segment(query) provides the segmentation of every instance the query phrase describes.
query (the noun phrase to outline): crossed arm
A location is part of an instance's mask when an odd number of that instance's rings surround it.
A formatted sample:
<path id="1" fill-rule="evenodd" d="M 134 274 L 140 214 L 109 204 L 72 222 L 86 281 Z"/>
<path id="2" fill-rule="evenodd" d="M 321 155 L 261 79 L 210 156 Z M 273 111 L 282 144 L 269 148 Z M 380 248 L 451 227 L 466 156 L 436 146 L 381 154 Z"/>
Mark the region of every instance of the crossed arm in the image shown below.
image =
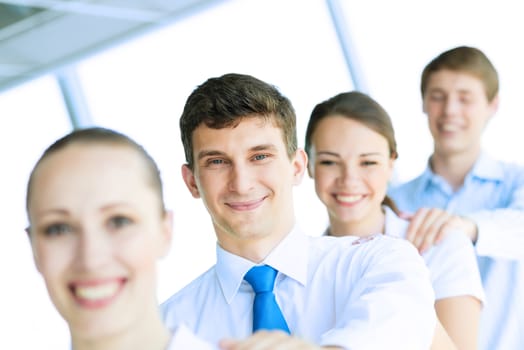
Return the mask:
<path id="1" fill-rule="evenodd" d="M 322 347 L 307 342 L 299 338 L 291 336 L 281 331 L 259 331 L 244 340 L 226 339 L 222 340 L 219 345 L 221 350 L 318 350 L 322 349 L 343 350 L 339 347 Z"/>
<path id="2" fill-rule="evenodd" d="M 321 347 L 304 341 L 298 338 L 279 331 L 259 331 L 248 338 L 244 340 L 228 339 L 223 339 L 219 344 L 220 350 L 330 350 L 343 350 L 343 348 L 335 346 L 329 346 Z M 456 350 L 458 349 L 439 321 L 436 327 L 434 339 L 430 350 Z"/>

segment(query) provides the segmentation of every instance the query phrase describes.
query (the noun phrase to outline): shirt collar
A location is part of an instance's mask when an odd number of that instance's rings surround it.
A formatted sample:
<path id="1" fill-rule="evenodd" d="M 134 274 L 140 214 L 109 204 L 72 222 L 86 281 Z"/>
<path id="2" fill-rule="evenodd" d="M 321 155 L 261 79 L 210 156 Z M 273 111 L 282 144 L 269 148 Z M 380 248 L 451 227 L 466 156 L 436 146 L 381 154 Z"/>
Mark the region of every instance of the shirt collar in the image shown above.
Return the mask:
<path id="1" fill-rule="evenodd" d="M 394 213 L 392 209 L 387 206 L 383 206 L 385 213 L 385 228 L 384 230 L 386 235 L 400 238 L 404 238 L 407 229 L 410 222 L 399 217 Z"/>
<path id="2" fill-rule="evenodd" d="M 431 156 L 428 160 L 426 168 L 420 176 L 419 186 L 421 187 L 416 189 L 416 193 L 423 193 L 427 187 L 431 185 L 433 183 L 438 182 L 438 175 L 434 174 L 431 168 Z"/>
<path id="3" fill-rule="evenodd" d="M 500 181 L 504 179 L 504 172 L 499 162 L 495 160 L 485 153 L 481 153 L 473 168 L 471 172 L 472 176 L 482 179 Z"/>
<path id="4" fill-rule="evenodd" d="M 476 178 L 484 180 L 502 181 L 504 177 L 504 172 L 499 163 L 484 152 L 482 152 L 479 156 L 472 169 L 466 176 L 466 181 L 471 178 Z M 420 184 L 423 188 L 418 190 L 420 194 L 428 185 L 433 184 L 441 186 L 448 183 L 439 175 L 434 173 L 431 168 L 431 158 L 430 156 L 426 169 L 422 174 Z"/>
<path id="5" fill-rule="evenodd" d="M 307 284 L 307 273 L 309 249 L 309 239 L 296 225 L 291 232 L 274 248 L 261 264 L 266 264 L 278 270 L 280 274 L 295 280 L 303 285 Z M 219 283 L 223 294 L 229 305 L 238 291 L 245 275 L 256 263 L 226 251 L 217 244 L 216 249 L 217 258 L 216 271 Z"/>

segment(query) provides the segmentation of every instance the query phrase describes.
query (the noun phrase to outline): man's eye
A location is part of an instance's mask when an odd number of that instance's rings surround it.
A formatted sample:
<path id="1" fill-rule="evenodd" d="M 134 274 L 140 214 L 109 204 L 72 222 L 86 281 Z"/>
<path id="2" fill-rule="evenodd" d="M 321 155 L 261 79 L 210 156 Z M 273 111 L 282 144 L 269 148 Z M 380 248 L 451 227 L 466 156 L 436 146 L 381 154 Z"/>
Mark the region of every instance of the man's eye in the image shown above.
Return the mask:
<path id="1" fill-rule="evenodd" d="M 263 160 L 267 158 L 269 156 L 265 154 L 259 154 L 254 156 L 254 160 Z"/>
<path id="2" fill-rule="evenodd" d="M 225 162 L 223 159 L 210 159 L 205 162 L 206 167 L 207 166 L 211 166 L 212 167 L 217 166 L 221 166 L 226 163 Z"/>
<path id="3" fill-rule="evenodd" d="M 431 96 L 430 94 L 430 99 L 434 101 L 442 101 L 444 98 L 445 97 L 441 94 L 432 94 Z"/>

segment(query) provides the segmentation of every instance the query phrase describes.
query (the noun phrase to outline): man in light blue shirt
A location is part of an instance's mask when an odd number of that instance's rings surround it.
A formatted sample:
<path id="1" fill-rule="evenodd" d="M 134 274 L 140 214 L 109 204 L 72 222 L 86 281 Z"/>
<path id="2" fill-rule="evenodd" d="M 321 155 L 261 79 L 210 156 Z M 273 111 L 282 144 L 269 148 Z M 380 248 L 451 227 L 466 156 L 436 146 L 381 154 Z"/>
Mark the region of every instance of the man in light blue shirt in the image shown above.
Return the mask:
<path id="1" fill-rule="evenodd" d="M 390 190 L 389 194 L 403 212 L 413 213 L 407 237 L 421 252 L 437 242 L 457 228 L 465 231 L 474 243 L 487 300 L 481 318 L 479 349 L 524 349 L 524 300 L 524 167 L 495 160 L 491 158 L 481 150 L 481 136 L 485 126 L 498 109 L 498 77 L 495 69 L 489 60 L 480 50 L 469 47 L 457 47 L 441 54 L 429 63 L 423 71 L 421 85 L 424 111 L 427 115 L 429 127 L 434 140 L 434 150 L 429 160 L 427 169 L 418 177 L 407 183 Z"/>

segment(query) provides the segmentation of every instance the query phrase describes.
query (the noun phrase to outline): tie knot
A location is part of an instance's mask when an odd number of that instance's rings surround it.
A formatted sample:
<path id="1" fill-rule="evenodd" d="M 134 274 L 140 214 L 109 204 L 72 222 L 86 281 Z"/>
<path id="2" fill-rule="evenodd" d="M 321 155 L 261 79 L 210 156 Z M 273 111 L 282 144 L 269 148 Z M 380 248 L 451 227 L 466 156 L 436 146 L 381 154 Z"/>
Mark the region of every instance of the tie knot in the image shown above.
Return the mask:
<path id="1" fill-rule="evenodd" d="M 277 274 L 277 270 L 267 265 L 263 265 L 261 266 L 255 266 L 250 269 L 246 274 L 244 278 L 252 287 L 255 293 L 272 292 L 273 290 L 275 278 Z"/>

